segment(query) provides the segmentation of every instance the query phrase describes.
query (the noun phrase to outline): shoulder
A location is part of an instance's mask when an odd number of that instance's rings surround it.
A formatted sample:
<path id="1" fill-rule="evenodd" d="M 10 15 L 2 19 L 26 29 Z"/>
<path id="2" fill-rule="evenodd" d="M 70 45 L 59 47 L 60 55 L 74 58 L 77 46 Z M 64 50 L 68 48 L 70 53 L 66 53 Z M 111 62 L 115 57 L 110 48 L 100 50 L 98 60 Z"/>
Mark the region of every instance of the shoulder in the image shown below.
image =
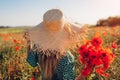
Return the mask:
<path id="1" fill-rule="evenodd" d="M 37 53 L 35 51 L 31 50 L 30 50 L 28 55 L 26 59 L 26 60 L 32 67 L 36 67 L 37 65 L 37 61 L 38 63 L 37 58 Z"/>
<path id="2" fill-rule="evenodd" d="M 65 66 L 66 65 L 74 62 L 74 57 L 70 51 L 67 51 L 65 56 L 64 56 L 60 59 L 59 64 Z"/>
<path id="3" fill-rule="evenodd" d="M 75 71 L 74 58 L 74 57 L 70 51 L 67 51 L 66 56 L 63 56 L 60 61 L 57 68 L 58 77 L 60 76 L 60 72 L 62 76 L 62 80 L 74 80 L 75 76 L 75 72 L 73 71 Z"/>
<path id="4" fill-rule="evenodd" d="M 66 55 L 61 58 L 63 60 L 74 61 L 74 57 L 72 53 L 70 51 L 66 51 Z"/>

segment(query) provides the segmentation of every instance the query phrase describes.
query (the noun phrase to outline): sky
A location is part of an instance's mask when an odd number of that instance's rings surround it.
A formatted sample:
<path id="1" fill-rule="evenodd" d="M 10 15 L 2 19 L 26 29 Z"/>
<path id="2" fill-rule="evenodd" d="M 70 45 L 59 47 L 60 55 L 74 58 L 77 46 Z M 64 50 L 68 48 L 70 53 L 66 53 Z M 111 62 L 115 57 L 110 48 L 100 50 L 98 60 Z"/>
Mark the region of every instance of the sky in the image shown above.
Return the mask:
<path id="1" fill-rule="evenodd" d="M 43 15 L 47 10 L 52 9 L 57 9 L 55 8 L 62 10 L 64 14 L 67 19 L 73 22 L 77 22 L 81 24 L 95 24 L 99 19 L 103 19 L 108 17 L 111 16 L 120 16 L 120 0 L 0 0 L 0 26 L 34 26 L 38 24 L 42 21 L 43 17 Z"/>

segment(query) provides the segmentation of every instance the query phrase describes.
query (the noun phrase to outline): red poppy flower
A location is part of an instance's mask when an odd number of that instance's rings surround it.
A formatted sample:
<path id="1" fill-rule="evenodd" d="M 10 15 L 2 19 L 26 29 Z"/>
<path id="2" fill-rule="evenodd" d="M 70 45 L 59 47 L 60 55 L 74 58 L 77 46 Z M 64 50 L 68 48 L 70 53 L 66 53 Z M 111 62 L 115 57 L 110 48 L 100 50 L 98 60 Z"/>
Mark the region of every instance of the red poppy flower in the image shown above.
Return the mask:
<path id="1" fill-rule="evenodd" d="M 86 49 L 86 47 L 87 46 L 83 45 L 79 47 L 78 51 L 79 53 L 83 53 Z"/>
<path id="2" fill-rule="evenodd" d="M 79 55 L 79 60 L 82 64 L 86 64 L 85 63 L 84 59 L 80 56 Z"/>
<path id="3" fill-rule="evenodd" d="M 110 64 L 113 60 L 114 59 L 114 55 L 112 54 L 112 50 L 111 50 L 108 48 L 103 48 L 102 45 L 102 39 L 98 37 L 94 37 L 92 41 L 87 42 L 87 44 L 81 46 L 78 51 L 80 55 L 79 58 L 80 62 L 83 64 L 84 64 L 85 68 L 82 70 L 81 75 L 85 76 L 86 77 L 92 73 L 93 68 L 95 68 L 97 73 L 102 75 L 103 76 L 108 76 L 108 74 L 103 71 L 109 68 Z M 97 69 L 94 67 L 101 67 L 100 69 L 98 68 Z M 102 67 L 101 66 L 102 64 Z"/>
<path id="4" fill-rule="evenodd" d="M 17 46 L 15 46 L 15 50 L 18 51 L 19 49 L 19 47 Z"/>
<path id="5" fill-rule="evenodd" d="M 113 43 L 112 44 L 112 48 L 115 48 L 113 49 L 117 48 L 117 44 Z"/>
<path id="6" fill-rule="evenodd" d="M 22 45 L 21 48 L 24 48 L 24 45 Z"/>
<path id="7" fill-rule="evenodd" d="M 104 69 L 108 69 L 109 68 L 109 64 L 112 62 L 114 57 L 112 53 L 108 53 L 104 51 L 102 51 L 101 54 L 101 60 L 103 61 L 103 65 Z"/>
<path id="8" fill-rule="evenodd" d="M 81 75 L 85 76 L 86 77 L 91 74 L 91 73 L 93 69 L 93 67 L 91 66 L 85 66 L 87 67 L 83 69 L 81 73 Z"/>
<path id="9" fill-rule="evenodd" d="M 91 40 L 93 41 L 91 41 L 93 46 L 98 47 L 102 44 L 102 39 L 100 37 L 96 37 Z"/>
<path id="10" fill-rule="evenodd" d="M 30 80 L 35 80 L 35 78 L 33 77 L 31 77 Z"/>
<path id="11" fill-rule="evenodd" d="M 15 39 L 13 39 L 13 42 L 16 43 L 18 41 Z"/>
<path id="12" fill-rule="evenodd" d="M 103 76 L 108 77 L 110 75 L 104 71 L 105 70 L 101 68 L 97 68 L 96 71 L 97 73 Z"/>
<path id="13" fill-rule="evenodd" d="M 82 64 L 85 64 L 89 62 L 89 52 L 88 51 L 84 51 L 80 53 L 79 59 Z"/>
<path id="14" fill-rule="evenodd" d="M 90 57 L 89 58 L 91 63 L 89 64 L 94 65 L 96 65 L 96 61 L 98 57 L 97 58 L 97 53 L 96 53 L 93 51 L 90 52 Z"/>

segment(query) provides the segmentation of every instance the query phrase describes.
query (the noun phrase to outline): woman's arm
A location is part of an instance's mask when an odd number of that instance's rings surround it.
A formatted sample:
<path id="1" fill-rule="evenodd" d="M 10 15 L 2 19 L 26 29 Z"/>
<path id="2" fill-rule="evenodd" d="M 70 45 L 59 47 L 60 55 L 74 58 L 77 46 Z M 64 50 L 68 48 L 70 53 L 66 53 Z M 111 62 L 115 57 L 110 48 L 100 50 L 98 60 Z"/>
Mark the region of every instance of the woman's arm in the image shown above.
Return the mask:
<path id="1" fill-rule="evenodd" d="M 23 33 L 25 34 L 23 36 L 26 42 L 27 56 L 26 60 L 32 67 L 36 67 L 37 65 L 37 61 L 38 63 L 37 59 L 38 60 L 36 56 L 37 56 L 37 52 L 32 50 L 31 51 L 32 47 L 30 39 L 30 36 L 28 32 L 27 31 Z"/>
<path id="2" fill-rule="evenodd" d="M 28 55 L 31 49 L 31 45 L 30 36 L 28 32 L 26 32 L 28 31 L 24 32 L 23 38 L 25 39 L 26 43 L 27 55 Z"/>

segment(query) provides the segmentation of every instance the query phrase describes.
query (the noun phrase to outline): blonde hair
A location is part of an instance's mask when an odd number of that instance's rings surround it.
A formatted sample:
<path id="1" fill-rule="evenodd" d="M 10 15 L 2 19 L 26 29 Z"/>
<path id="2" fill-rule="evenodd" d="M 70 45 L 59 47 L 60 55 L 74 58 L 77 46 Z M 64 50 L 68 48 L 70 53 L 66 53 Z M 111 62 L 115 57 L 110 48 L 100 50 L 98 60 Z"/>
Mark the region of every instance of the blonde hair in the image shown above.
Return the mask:
<path id="1" fill-rule="evenodd" d="M 40 63 L 41 69 L 43 73 L 44 76 L 43 76 L 45 80 L 52 80 L 52 77 L 56 69 L 58 62 L 60 58 L 57 57 L 59 53 L 60 52 L 47 50 L 47 53 L 56 52 L 57 52 L 57 55 L 54 55 L 48 56 L 44 54 L 41 54 L 40 57 Z M 44 50 L 44 52 L 45 52 L 45 51 Z"/>

